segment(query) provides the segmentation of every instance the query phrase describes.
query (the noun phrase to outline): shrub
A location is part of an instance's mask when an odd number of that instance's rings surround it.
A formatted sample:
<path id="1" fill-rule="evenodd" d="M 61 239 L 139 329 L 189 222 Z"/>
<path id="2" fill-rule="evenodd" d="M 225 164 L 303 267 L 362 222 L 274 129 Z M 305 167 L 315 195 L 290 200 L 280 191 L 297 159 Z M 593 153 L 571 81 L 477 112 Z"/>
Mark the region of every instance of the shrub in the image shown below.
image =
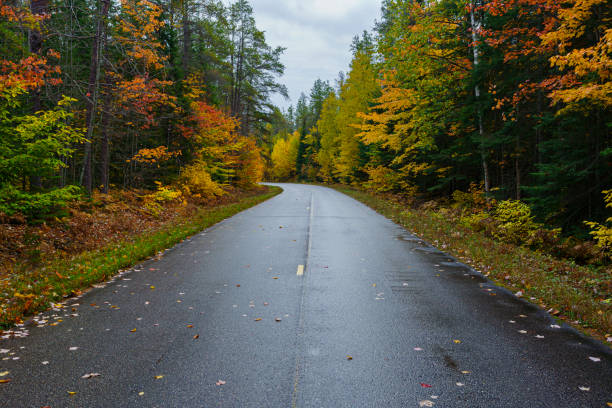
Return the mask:
<path id="1" fill-rule="evenodd" d="M 201 198 L 208 199 L 223 195 L 225 193 L 221 187 L 216 182 L 212 180 L 211 176 L 205 163 L 201 162 L 197 162 L 186 167 L 182 174 L 181 180 L 184 192 L 197 198 Z"/>
<path id="2" fill-rule="evenodd" d="M 527 243 L 531 235 L 541 227 L 539 224 L 535 223 L 529 206 L 523 202 L 512 200 L 508 200 L 499 202 L 494 212 L 494 218 L 498 224 L 493 234 L 498 239 L 504 242 L 519 244 Z"/>
<path id="3" fill-rule="evenodd" d="M 585 222 L 586 225 L 592 229 L 590 233 L 593 237 L 597 246 L 604 252 L 605 256 L 612 258 L 612 217 L 606 218 L 606 226 L 595 222 Z M 606 204 L 606 208 L 612 208 L 612 190 L 603 191 Z"/>
<path id="4" fill-rule="evenodd" d="M 145 212 L 157 218 L 161 213 L 163 209 L 162 203 L 171 202 L 180 199 L 182 196 L 182 192 L 174 190 L 169 187 L 163 185 L 159 182 L 155 182 L 158 186 L 158 190 L 151 194 L 146 195 L 143 197 L 144 201 L 144 206 Z"/>
<path id="5" fill-rule="evenodd" d="M 81 189 L 76 186 L 70 186 L 45 192 L 41 192 L 33 193 L 22 191 L 9 184 L 0 188 L 0 212 L 10 216 L 17 214 L 22 214 L 31 221 L 43 220 L 57 215 L 65 209 L 69 202 L 76 200 L 81 196 Z"/>

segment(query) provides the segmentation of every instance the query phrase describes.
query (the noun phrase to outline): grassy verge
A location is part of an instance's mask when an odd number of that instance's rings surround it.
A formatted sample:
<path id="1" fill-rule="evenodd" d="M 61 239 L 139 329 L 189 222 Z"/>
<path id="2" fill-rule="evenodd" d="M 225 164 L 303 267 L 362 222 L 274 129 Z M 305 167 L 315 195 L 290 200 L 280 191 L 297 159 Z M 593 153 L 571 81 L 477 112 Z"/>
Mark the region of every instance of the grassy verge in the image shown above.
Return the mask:
<path id="1" fill-rule="evenodd" d="M 280 193 L 282 189 L 275 187 L 270 187 L 262 194 L 245 198 L 235 203 L 200 210 L 194 215 L 160 225 L 157 229 L 122 240 L 93 251 L 84 252 L 71 258 L 52 261 L 32 269 L 19 265 L 0 283 L 3 290 L 0 294 L 0 327 L 8 327 L 15 323 L 21 322 L 24 316 L 47 309 L 52 302 L 57 302 L 66 297 L 79 294 L 92 285 L 106 280 L 116 274 L 119 270 L 130 267 L 160 251 L 171 247 L 188 237 L 242 211 L 258 204 Z"/>
<path id="2" fill-rule="evenodd" d="M 516 292 L 521 291 L 526 298 L 582 331 L 607 343 L 612 345 L 612 308 L 609 297 L 611 279 L 610 268 L 576 265 L 573 261 L 557 259 L 549 255 L 522 247 L 499 242 L 486 236 L 481 232 L 471 230 L 462 226 L 435 210 L 409 208 L 394 200 L 343 186 L 335 186 L 336 189 L 360 201 L 438 247 L 442 251 L 449 253 L 483 273 L 500 285 Z"/>

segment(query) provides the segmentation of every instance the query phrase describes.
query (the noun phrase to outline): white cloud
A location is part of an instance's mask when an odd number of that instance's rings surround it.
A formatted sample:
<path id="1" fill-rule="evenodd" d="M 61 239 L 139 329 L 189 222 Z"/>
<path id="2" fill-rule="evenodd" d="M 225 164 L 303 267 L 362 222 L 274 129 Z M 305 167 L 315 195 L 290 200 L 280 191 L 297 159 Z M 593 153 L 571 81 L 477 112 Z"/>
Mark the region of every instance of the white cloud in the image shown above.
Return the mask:
<path id="1" fill-rule="evenodd" d="M 347 71 L 351 56 L 349 49 L 353 36 L 370 29 L 379 16 L 380 4 L 379 0 L 251 0 L 258 28 L 266 32 L 267 42 L 272 46 L 282 46 L 287 48 L 282 60 L 286 67 L 285 75 L 281 80 L 289 89 L 291 101 L 286 101 L 281 97 L 274 97 L 275 104 L 286 108 L 289 104 L 295 104 L 301 92 L 308 92 L 317 78 L 333 82 L 339 71 Z"/>

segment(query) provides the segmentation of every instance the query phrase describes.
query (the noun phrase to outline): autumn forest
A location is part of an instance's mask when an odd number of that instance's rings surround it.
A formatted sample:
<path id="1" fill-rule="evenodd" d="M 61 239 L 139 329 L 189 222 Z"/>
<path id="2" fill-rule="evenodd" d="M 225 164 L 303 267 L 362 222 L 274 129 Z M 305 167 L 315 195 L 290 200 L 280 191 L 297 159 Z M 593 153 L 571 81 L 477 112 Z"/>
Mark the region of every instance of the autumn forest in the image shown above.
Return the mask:
<path id="1" fill-rule="evenodd" d="M 290 108 L 275 106 L 272 99 L 289 95 L 283 81 L 283 44 L 269 44 L 248 1 L 190 0 L 30 0 L 0 0 L 0 263 L 7 272 L 35 267 L 107 246 L 135 234 L 146 234 L 160 226 L 193 219 L 204 208 L 241 202 L 268 192 L 260 181 L 307 182 L 349 187 L 399 203 L 404 208 L 434 208 L 438 217 L 503 242 L 598 266 L 595 295 L 609 293 L 610 278 L 605 278 L 612 248 L 612 118 L 612 12 L 606 0 L 439 0 L 382 0 L 381 15 L 370 32 L 354 33 L 349 67 L 334 80 L 317 79 Z M 67 285 L 62 271 L 50 277 L 42 273 L 25 282 L 6 273 L 9 290 L 40 285 L 29 297 L 6 300 L 3 321 L 13 322 L 23 313 L 45 305 L 54 284 L 64 293 L 74 292 L 208 225 L 206 221 L 158 243 L 147 243 L 142 253 L 114 253 L 115 263 L 87 261 L 78 264 L 77 283 Z"/>

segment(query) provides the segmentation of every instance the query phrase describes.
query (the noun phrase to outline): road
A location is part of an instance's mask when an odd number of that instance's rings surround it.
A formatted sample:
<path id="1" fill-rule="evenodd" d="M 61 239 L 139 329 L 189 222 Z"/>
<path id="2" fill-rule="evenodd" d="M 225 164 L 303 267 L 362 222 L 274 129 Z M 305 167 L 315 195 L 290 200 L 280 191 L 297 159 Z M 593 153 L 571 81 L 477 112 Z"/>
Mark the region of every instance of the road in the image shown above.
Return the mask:
<path id="1" fill-rule="evenodd" d="M 27 336 L 0 341 L 0 379 L 12 379 L 0 386 L 0 407 L 454 407 L 606 407 L 612 400 L 612 354 L 608 348 L 557 322 L 541 310 L 525 302 L 356 201 L 328 188 L 283 184 L 284 193 L 215 226 L 127 272 L 106 285 L 36 318 L 42 324 L 17 330 Z"/>

